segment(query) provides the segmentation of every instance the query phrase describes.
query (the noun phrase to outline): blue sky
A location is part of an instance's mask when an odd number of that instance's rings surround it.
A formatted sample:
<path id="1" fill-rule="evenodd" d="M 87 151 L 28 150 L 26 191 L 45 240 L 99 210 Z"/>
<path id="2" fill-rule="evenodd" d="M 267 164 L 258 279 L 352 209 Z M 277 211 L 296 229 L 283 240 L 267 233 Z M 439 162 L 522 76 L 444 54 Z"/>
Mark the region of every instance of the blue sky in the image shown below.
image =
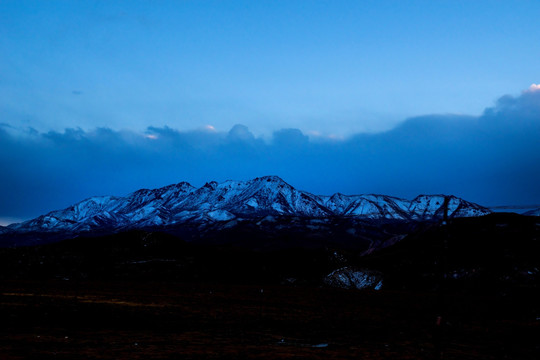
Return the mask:
<path id="1" fill-rule="evenodd" d="M 165 125 L 181 129 L 191 129 L 209 125 L 225 132 L 238 122 L 244 124 L 257 134 L 267 134 L 282 127 L 294 127 L 306 132 L 342 135 L 388 129 L 407 117 L 433 113 L 456 113 L 478 115 L 502 94 L 518 92 L 537 81 L 540 32 L 538 25 L 539 1 L 141 1 L 4 1 L 0 2 L 0 96 L 3 121 L 47 130 L 78 126 L 85 129 L 103 126 L 143 130 L 148 126 Z"/>
<path id="2" fill-rule="evenodd" d="M 0 10 L 0 140 L 2 165 L 0 218 L 27 218 L 97 194 L 123 194 L 141 187 L 153 187 L 186 180 L 200 186 L 205 180 L 233 178 L 243 179 L 275 173 L 296 186 L 312 192 L 380 193 L 411 198 L 414 193 L 451 192 L 486 204 L 540 202 L 537 186 L 539 176 L 533 168 L 539 152 L 532 139 L 540 119 L 535 91 L 525 91 L 540 80 L 539 1 L 99 1 L 1 1 Z M 475 173 L 471 176 L 443 175 L 435 160 L 426 150 Z M 504 162 L 517 178 L 503 168 L 496 169 L 495 152 L 498 146 L 510 153 Z M 484 147 L 493 151 L 481 155 L 470 137 L 486 133 Z M 105 149 L 124 165 L 109 164 Z M 476 156 L 482 163 L 475 166 L 464 160 Z M 438 141 L 427 147 L 419 141 L 432 138 Z M 254 154 L 242 153 L 250 141 Z M 96 177 L 110 179 L 93 184 L 92 171 Z M 512 112 L 504 100 L 513 99 Z M 229 158 L 220 160 L 217 148 Z M 487 124 L 489 119 L 497 119 L 499 125 Z M 146 165 L 150 174 L 136 169 Z M 484 112 L 496 108 L 498 116 Z M 490 182 L 484 187 L 471 182 Z M 453 161 L 448 153 L 460 154 Z M 431 164 L 423 169 L 413 164 Z M 175 160 L 182 168 L 171 168 Z M 516 119 L 528 119 L 516 126 Z M 519 185 L 520 192 L 508 190 Z"/>

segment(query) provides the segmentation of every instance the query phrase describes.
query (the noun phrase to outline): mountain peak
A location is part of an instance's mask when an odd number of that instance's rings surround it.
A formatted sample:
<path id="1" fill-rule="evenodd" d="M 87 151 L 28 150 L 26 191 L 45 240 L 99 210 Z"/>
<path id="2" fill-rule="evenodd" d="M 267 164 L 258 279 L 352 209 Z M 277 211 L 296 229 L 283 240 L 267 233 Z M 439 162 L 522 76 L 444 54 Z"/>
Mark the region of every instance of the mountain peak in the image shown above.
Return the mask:
<path id="1" fill-rule="evenodd" d="M 183 181 L 178 183 L 170 185 L 167 187 L 169 188 L 173 187 L 178 189 L 185 190 L 193 189 L 195 187 L 188 182 Z"/>
<path id="2" fill-rule="evenodd" d="M 217 188 L 218 184 L 219 183 L 215 181 L 211 181 L 204 184 L 202 188 L 210 189 L 215 190 Z"/>
<path id="3" fill-rule="evenodd" d="M 285 181 L 278 176 L 274 175 L 268 175 L 266 176 L 258 177 L 253 180 L 254 181 L 266 182 L 279 183 L 286 183 Z"/>

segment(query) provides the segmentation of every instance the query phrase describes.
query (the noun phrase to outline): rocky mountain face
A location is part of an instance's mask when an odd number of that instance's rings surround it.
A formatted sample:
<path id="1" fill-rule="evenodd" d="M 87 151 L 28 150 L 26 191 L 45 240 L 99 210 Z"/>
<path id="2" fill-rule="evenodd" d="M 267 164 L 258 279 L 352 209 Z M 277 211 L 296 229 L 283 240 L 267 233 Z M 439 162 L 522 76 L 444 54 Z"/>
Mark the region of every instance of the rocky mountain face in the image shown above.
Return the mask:
<path id="1" fill-rule="evenodd" d="M 453 196 L 435 195 L 420 195 L 411 201 L 383 195 L 344 195 L 339 193 L 329 196 L 320 196 L 296 189 L 277 176 L 266 176 L 247 181 L 227 181 L 220 183 L 212 181 L 199 188 L 183 182 L 151 190 L 143 188 L 124 197 L 106 196 L 89 198 L 65 209 L 54 211 L 23 223 L 13 224 L 2 230 L 4 233 L 53 232 L 68 232 L 73 234 L 106 229 L 113 230 L 122 230 L 193 223 L 201 224 L 228 223 L 249 219 L 262 219 L 269 216 L 293 216 L 305 218 L 320 219 L 339 217 L 373 220 L 412 220 L 423 221 L 443 218 L 446 210 L 449 218 L 479 216 L 491 213 L 488 209 Z"/>

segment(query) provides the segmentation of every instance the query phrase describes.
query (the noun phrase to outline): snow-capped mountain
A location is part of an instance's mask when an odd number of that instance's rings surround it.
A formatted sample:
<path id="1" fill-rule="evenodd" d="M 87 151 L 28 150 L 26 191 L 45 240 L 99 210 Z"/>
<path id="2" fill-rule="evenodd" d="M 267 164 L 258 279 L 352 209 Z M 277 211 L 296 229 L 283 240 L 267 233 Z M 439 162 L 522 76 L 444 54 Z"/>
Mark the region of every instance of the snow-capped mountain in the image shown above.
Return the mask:
<path id="1" fill-rule="evenodd" d="M 352 217 L 361 219 L 416 220 L 428 220 L 444 217 L 445 207 L 449 217 L 481 216 L 491 212 L 487 209 L 453 196 L 435 195 L 421 195 L 411 201 L 383 195 L 351 195 L 335 194 L 331 196 L 319 196 L 296 189 L 277 176 L 266 176 L 247 181 L 227 181 L 220 183 L 212 181 L 199 188 L 183 182 L 152 190 L 146 189 L 138 190 L 124 197 L 106 196 L 89 198 L 65 209 L 54 211 L 22 223 L 9 225 L 8 229 L 15 232 L 58 232 L 67 231 L 73 233 L 95 230 L 140 228 L 196 222 L 215 222 L 255 218 L 271 215 L 285 215 L 314 218 L 337 217 Z"/>

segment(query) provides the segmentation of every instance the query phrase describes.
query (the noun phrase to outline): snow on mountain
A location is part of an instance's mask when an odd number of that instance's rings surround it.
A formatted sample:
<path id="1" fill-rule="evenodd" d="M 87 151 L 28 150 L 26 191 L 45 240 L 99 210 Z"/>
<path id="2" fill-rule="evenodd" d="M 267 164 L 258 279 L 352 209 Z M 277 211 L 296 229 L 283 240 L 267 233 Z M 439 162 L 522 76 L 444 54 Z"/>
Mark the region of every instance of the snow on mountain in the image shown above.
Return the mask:
<path id="1" fill-rule="evenodd" d="M 336 214 L 344 214 L 346 210 L 350 203 L 353 196 L 344 195 L 340 193 L 336 193 L 331 196 L 327 197 L 321 197 L 323 201 L 324 206 L 329 210 Z"/>
<path id="2" fill-rule="evenodd" d="M 489 210 L 478 205 L 453 196 L 437 195 L 420 195 L 414 199 L 409 207 L 409 211 L 413 219 L 444 218 L 445 201 L 447 201 L 447 213 L 448 217 L 468 217 L 485 215 L 491 212 Z"/>
<path id="3" fill-rule="evenodd" d="M 354 195 L 350 196 L 337 193 L 331 196 L 318 196 L 296 189 L 277 176 L 265 176 L 247 181 L 226 181 L 222 183 L 210 182 L 199 188 L 183 182 L 156 189 L 140 189 L 124 197 L 105 196 L 89 198 L 65 209 L 54 211 L 23 223 L 10 225 L 9 229 L 19 232 L 38 231 L 63 231 L 78 232 L 99 229 L 116 229 L 139 228 L 173 224 L 194 221 L 202 222 L 229 221 L 237 217 L 246 218 L 286 215 L 316 218 L 322 218 L 330 216 L 344 216 L 365 219 L 427 220 L 435 218 L 443 218 L 446 204 L 448 217 L 478 216 L 488 214 L 489 210 L 453 196 L 433 195 L 421 195 L 411 201 L 383 195 Z"/>
<path id="4" fill-rule="evenodd" d="M 408 210 L 409 202 L 404 200 L 388 196 L 380 195 L 363 195 L 352 201 L 346 210 L 345 215 L 359 216 L 374 219 L 384 218 L 391 219 L 408 219 Z"/>
<path id="5" fill-rule="evenodd" d="M 349 289 L 369 289 L 380 290 L 383 284 L 383 278 L 382 273 L 376 271 L 364 269 L 356 269 L 349 267 L 343 267 L 345 268 L 338 269 L 327 275 L 324 279 L 325 284 L 334 287 Z"/>

